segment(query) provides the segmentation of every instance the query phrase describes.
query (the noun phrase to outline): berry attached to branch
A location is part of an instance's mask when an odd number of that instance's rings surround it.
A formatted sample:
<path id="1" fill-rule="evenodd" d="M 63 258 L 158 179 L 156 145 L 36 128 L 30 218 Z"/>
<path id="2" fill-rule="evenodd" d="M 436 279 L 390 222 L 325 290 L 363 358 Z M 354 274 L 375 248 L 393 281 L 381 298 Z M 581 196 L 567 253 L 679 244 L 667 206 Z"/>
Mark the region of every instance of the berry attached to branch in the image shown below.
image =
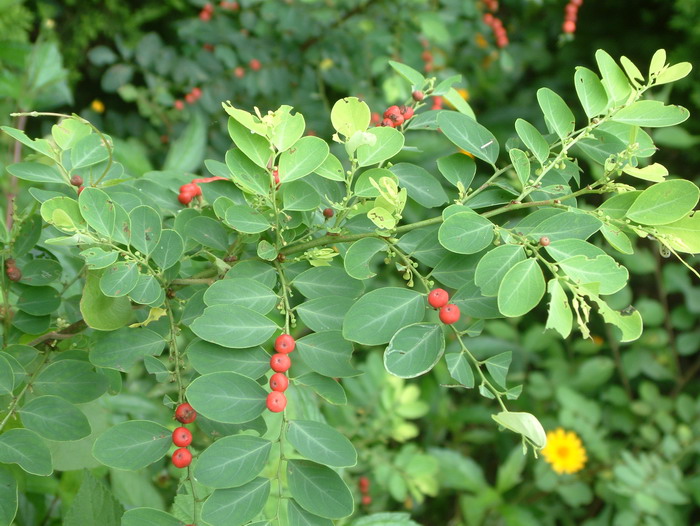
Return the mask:
<path id="1" fill-rule="evenodd" d="M 284 410 L 286 406 L 287 402 L 285 395 L 282 392 L 274 391 L 269 393 L 267 397 L 267 407 L 270 411 L 275 412 L 280 412 Z"/>
<path id="2" fill-rule="evenodd" d="M 178 449 L 173 453 L 172 458 L 173 465 L 178 468 L 184 468 L 189 466 L 192 460 L 192 456 L 191 452 L 187 449 L 183 447 Z"/>
<path id="3" fill-rule="evenodd" d="M 289 380 L 287 376 L 283 373 L 276 373 L 271 376 L 270 381 L 270 388 L 274 391 L 279 392 L 283 392 L 287 389 L 289 384 Z"/>
<path id="4" fill-rule="evenodd" d="M 291 361 L 290 357 L 286 354 L 281 353 L 277 353 L 271 356 L 270 363 L 271 369 L 277 372 L 282 373 L 287 371 L 291 365 Z"/>
<path id="5" fill-rule="evenodd" d="M 77 175 L 73 175 L 70 179 L 70 184 L 76 187 L 79 187 L 83 185 L 83 179 L 81 176 Z"/>
<path id="6" fill-rule="evenodd" d="M 456 305 L 452 304 L 448 304 L 439 309 L 439 317 L 442 322 L 446 324 L 454 324 L 459 320 L 460 316 L 460 310 Z"/>
<path id="7" fill-rule="evenodd" d="M 185 447 L 190 445 L 193 439 L 192 434 L 187 428 L 183 427 L 178 427 L 173 431 L 172 438 L 174 445 L 181 447 Z"/>
<path id="8" fill-rule="evenodd" d="M 182 423 L 187 424 L 194 422 L 197 416 L 197 414 L 193 407 L 188 403 L 182 403 L 176 408 L 175 415 L 176 420 Z"/>
<path id="9" fill-rule="evenodd" d="M 276 338 L 274 345 L 275 350 L 279 353 L 286 354 L 290 353 L 294 350 L 296 345 L 295 340 L 291 335 L 287 334 L 282 334 Z"/>
<path id="10" fill-rule="evenodd" d="M 438 309 L 448 304 L 449 298 L 449 294 L 444 289 L 438 288 L 432 290 L 428 295 L 428 302 L 433 308 Z"/>

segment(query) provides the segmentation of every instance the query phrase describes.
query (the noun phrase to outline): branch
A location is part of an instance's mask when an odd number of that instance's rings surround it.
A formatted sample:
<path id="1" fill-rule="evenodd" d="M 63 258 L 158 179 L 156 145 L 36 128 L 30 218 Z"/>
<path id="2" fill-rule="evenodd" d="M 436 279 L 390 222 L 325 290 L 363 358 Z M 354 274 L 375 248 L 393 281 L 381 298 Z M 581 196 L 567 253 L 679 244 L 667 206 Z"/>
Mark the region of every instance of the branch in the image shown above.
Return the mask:
<path id="1" fill-rule="evenodd" d="M 29 346 L 35 346 L 41 343 L 51 340 L 63 340 L 68 339 L 83 331 L 88 326 L 82 319 L 59 331 L 53 331 L 40 336 L 28 343 Z"/>

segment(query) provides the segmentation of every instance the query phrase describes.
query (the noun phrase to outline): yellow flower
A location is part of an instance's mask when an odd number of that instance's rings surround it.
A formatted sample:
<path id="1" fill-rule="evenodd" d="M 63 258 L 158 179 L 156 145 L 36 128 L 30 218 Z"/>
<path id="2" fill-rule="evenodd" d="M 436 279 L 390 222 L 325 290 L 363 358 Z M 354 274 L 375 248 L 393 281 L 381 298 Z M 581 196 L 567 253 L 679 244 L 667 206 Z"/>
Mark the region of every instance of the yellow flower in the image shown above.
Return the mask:
<path id="1" fill-rule="evenodd" d="M 92 101 L 91 105 L 91 109 L 97 113 L 103 113 L 105 110 L 105 106 L 103 102 L 98 99 L 96 99 Z"/>
<path id="2" fill-rule="evenodd" d="M 547 432 L 547 446 L 541 451 L 546 461 L 551 464 L 553 470 L 558 474 L 571 474 L 580 471 L 584 466 L 587 460 L 586 452 L 580 439 L 573 431 L 566 431 L 562 428 L 558 428 L 554 431 Z"/>

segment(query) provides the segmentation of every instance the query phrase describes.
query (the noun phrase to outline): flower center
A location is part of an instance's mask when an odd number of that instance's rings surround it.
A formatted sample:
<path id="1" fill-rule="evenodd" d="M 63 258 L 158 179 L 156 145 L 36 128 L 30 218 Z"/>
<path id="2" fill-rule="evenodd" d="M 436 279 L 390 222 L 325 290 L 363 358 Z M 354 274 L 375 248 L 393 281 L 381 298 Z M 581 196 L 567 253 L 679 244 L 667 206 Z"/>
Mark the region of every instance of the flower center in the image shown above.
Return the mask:
<path id="1" fill-rule="evenodd" d="M 557 450 L 557 455 L 562 458 L 565 458 L 569 456 L 569 448 L 565 446 L 560 446 Z"/>

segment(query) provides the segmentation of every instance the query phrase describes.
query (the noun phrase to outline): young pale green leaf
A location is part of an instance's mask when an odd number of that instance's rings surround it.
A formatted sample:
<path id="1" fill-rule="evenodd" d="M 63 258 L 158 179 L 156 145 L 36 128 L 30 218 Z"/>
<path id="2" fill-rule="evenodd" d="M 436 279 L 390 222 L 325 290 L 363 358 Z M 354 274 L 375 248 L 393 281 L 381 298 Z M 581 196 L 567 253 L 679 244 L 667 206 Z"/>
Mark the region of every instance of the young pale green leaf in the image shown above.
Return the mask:
<path id="1" fill-rule="evenodd" d="M 112 298 L 104 295 L 99 288 L 100 278 L 102 270 L 88 272 L 80 303 L 80 310 L 84 320 L 89 327 L 99 330 L 115 330 L 127 324 L 133 318 L 133 314 L 130 302 L 127 297 Z"/>
<path id="2" fill-rule="evenodd" d="M 290 182 L 303 177 L 313 172 L 322 165 L 329 153 L 329 148 L 326 142 L 318 137 L 309 136 L 301 139 L 295 143 L 294 147 L 282 153 L 279 159 L 279 178 L 282 183 Z"/>
<path id="3" fill-rule="evenodd" d="M 491 244 L 494 236 L 494 225 L 487 219 L 473 212 L 460 212 L 451 215 L 443 222 L 438 231 L 438 238 L 441 245 L 449 251 L 460 254 L 473 254 L 482 250 Z"/>
<path id="4" fill-rule="evenodd" d="M 421 321 L 425 313 L 425 296 L 415 291 L 396 287 L 384 287 L 372 291 L 361 297 L 350 309 L 346 315 L 343 325 L 343 338 L 365 345 L 380 345 L 388 342 L 399 329 L 407 325 Z"/>
<path id="5" fill-rule="evenodd" d="M 460 184 L 466 189 L 470 187 L 476 171 L 476 163 L 472 158 L 462 153 L 458 153 L 439 158 L 437 162 L 438 169 L 441 173 L 452 185 L 457 186 Z"/>
<path id="6" fill-rule="evenodd" d="M 101 137 L 96 134 L 90 134 L 80 139 L 72 148 L 70 153 L 72 168 L 74 170 L 94 165 L 108 159 L 109 153 Z"/>
<path id="7" fill-rule="evenodd" d="M 606 322 L 615 326 L 620 330 L 620 342 L 627 342 L 637 340 L 641 335 L 643 330 L 643 323 L 641 315 L 636 309 L 631 306 L 620 311 L 612 309 L 601 298 L 595 298 L 598 309 L 603 318 Z"/>
<path id="8" fill-rule="evenodd" d="M 394 207 L 388 206 L 384 207 L 376 206 L 367 212 L 367 216 L 375 225 L 378 229 L 393 229 L 397 223 L 397 218 L 393 215 L 391 211 Z"/>
<path id="9" fill-rule="evenodd" d="M 613 105 L 619 105 L 625 103 L 632 92 L 632 88 L 629 83 L 625 74 L 612 57 L 604 51 L 599 49 L 595 54 L 596 61 L 602 76 L 602 82 L 610 98 Z"/>
<path id="10" fill-rule="evenodd" d="M 271 449 L 271 441 L 260 438 L 246 435 L 235 435 L 221 438 L 200 453 L 194 471 L 194 476 L 198 483 L 217 489 L 237 487 L 249 483 L 258 476 L 265 466 Z"/>
<path id="11" fill-rule="evenodd" d="M 65 232 L 73 233 L 77 230 L 85 230 L 86 223 L 81 214 L 78 202 L 70 197 L 54 197 L 43 202 L 40 209 L 40 214 L 44 221 L 55 226 Z M 57 214 L 58 210 L 62 213 Z"/>
<path id="12" fill-rule="evenodd" d="M 409 197 L 424 207 L 429 208 L 439 207 L 448 201 L 448 197 L 442 186 L 435 177 L 422 167 L 408 163 L 399 163 L 391 166 L 391 171 L 398 177 L 399 185 L 407 190 Z"/>
<path id="13" fill-rule="evenodd" d="M 526 187 L 530 178 L 531 170 L 530 161 L 528 158 L 526 153 L 519 149 L 513 147 L 508 153 L 522 187 Z"/>
<path id="14" fill-rule="evenodd" d="M 543 297 L 545 290 L 545 282 L 541 268 L 535 259 L 530 258 L 516 264 L 505 274 L 498 291 L 498 309 L 505 317 L 516 317 L 524 315 L 535 307 Z"/>
<path id="15" fill-rule="evenodd" d="M 616 250 L 624 254 L 628 254 L 629 255 L 634 253 L 634 249 L 632 243 L 627 234 L 615 226 L 607 224 L 604 224 L 600 230 L 607 242 Z"/>
<path id="16" fill-rule="evenodd" d="M 34 162 L 22 162 L 11 164 L 6 167 L 7 171 L 12 175 L 20 179 L 40 183 L 57 183 L 66 182 L 60 174 L 56 167 Z"/>
<path id="17" fill-rule="evenodd" d="M 6 431 L 0 435 L 0 464 L 17 464 L 26 472 L 34 475 L 45 476 L 51 475 L 53 471 L 52 460 L 51 454 L 44 441 L 34 432 L 27 429 L 15 428 Z"/>
<path id="18" fill-rule="evenodd" d="M 127 510 L 122 517 L 121 522 L 121 526 L 182 526 L 183 522 L 166 512 L 151 508 L 141 507 Z"/>
<path id="19" fill-rule="evenodd" d="M 305 127 L 305 120 L 302 114 L 298 113 L 292 116 L 290 112 L 292 108 L 288 106 L 283 106 L 275 112 L 275 118 L 271 136 L 271 142 L 279 152 L 285 151 L 291 147 L 302 137 Z"/>
<path id="20" fill-rule="evenodd" d="M 105 296 L 112 297 L 117 297 L 126 296 L 137 285 L 139 276 L 138 267 L 135 262 L 127 262 L 121 261 L 105 269 L 100 280 L 100 289 Z"/>
<path id="21" fill-rule="evenodd" d="M 247 205 L 232 205 L 226 211 L 225 222 L 230 226 L 240 232 L 250 234 L 263 232 L 269 229 L 271 225 L 265 216 L 255 209 Z"/>
<path id="22" fill-rule="evenodd" d="M 0 465 L 0 525 L 5 526 L 11 526 L 17 511 L 18 505 L 18 487 L 16 478 L 8 467 Z"/>
<path id="23" fill-rule="evenodd" d="M 384 177 L 388 178 L 398 185 L 399 181 L 398 177 L 391 170 L 384 168 L 373 168 L 363 172 L 356 178 L 354 186 L 354 192 L 357 197 L 370 197 L 374 198 L 379 197 L 380 193 L 378 187 L 380 179 Z"/>
<path id="24" fill-rule="evenodd" d="M 253 379 L 258 379 L 270 370 L 269 362 L 270 357 L 261 346 L 245 349 L 238 349 L 234 350 L 201 340 L 196 339 L 187 346 L 186 353 L 189 361 L 193 368 L 202 375 L 220 371 L 229 371 L 244 375 Z"/>
<path id="25" fill-rule="evenodd" d="M 521 245 L 507 245 L 498 246 L 494 249 L 489 251 L 477 264 L 474 278 L 476 285 L 480 287 L 481 291 L 484 296 L 496 296 L 501 282 L 506 273 L 516 264 L 526 259 L 525 253 Z"/>
<path id="26" fill-rule="evenodd" d="M 521 140 L 529 150 L 533 153 L 541 165 L 548 159 L 550 149 L 548 143 L 539 131 L 534 126 L 524 119 L 517 119 L 515 123 L 515 128 L 518 135 Z"/>
<path id="27" fill-rule="evenodd" d="M 270 480 L 259 477 L 240 487 L 216 490 L 211 494 L 202 507 L 202 520 L 212 526 L 241 526 L 247 523 L 262 511 L 270 493 Z"/>
<path id="28" fill-rule="evenodd" d="M 512 359 L 512 352 L 503 352 L 489 358 L 485 361 L 486 368 L 493 378 L 494 380 L 500 387 L 505 388 L 507 375 Z"/>
<path id="29" fill-rule="evenodd" d="M 24 131 L 14 128 L 6 126 L 0 126 L 0 130 L 1 130 L 24 145 L 50 158 L 54 159 L 54 153 L 51 144 L 48 140 L 39 138 L 40 139 L 32 139 L 28 137 Z"/>
<path id="30" fill-rule="evenodd" d="M 89 363 L 81 360 L 63 359 L 52 363 L 40 371 L 33 383 L 35 393 L 41 395 L 53 395 L 61 397 L 72 403 L 85 403 L 99 398 L 107 389 L 107 380 L 105 376 L 94 372 L 94 367 Z"/>
<path id="31" fill-rule="evenodd" d="M 35 432 L 46 439 L 58 441 L 75 441 L 90 435 L 91 427 L 85 415 L 75 406 L 62 398 L 54 396 L 41 396 L 31 400 L 22 407 L 19 413 L 25 427 Z"/>
<path id="32" fill-rule="evenodd" d="M 350 298 L 355 298 L 361 295 L 364 290 L 364 285 L 362 282 L 352 278 L 340 268 L 336 267 L 316 267 L 307 270 L 298 275 L 291 284 L 307 298 L 312 299 L 331 296 Z"/>
<path id="33" fill-rule="evenodd" d="M 343 338 L 343 334 L 338 330 L 328 330 L 309 334 L 297 340 L 297 351 L 305 363 L 313 370 L 321 375 L 334 378 L 354 376 L 359 373 L 350 363 L 353 351 L 353 345 Z"/>
<path id="34" fill-rule="evenodd" d="M 574 78 L 575 87 L 579 99 L 586 114 L 589 119 L 605 113 L 608 108 L 608 96 L 602 83 L 596 74 L 592 71 L 584 67 L 577 67 Z"/>
<path id="35" fill-rule="evenodd" d="M 575 118 L 572 112 L 561 97 L 553 91 L 547 88 L 542 88 L 537 91 L 537 99 L 546 121 L 548 125 L 562 140 L 572 133 L 575 127 Z"/>
<path id="36" fill-rule="evenodd" d="M 162 352 L 165 346 L 165 341 L 161 335 L 147 328 L 122 328 L 115 331 L 107 333 L 96 341 L 89 355 L 90 362 L 96 366 L 114 369 L 126 372 L 145 356 L 157 356 Z"/>
<path id="37" fill-rule="evenodd" d="M 339 432 L 327 424 L 318 421 L 302 420 L 290 420 L 287 429 L 287 437 L 290 443 L 296 448 L 299 453 L 308 459 L 332 467 L 351 467 L 357 464 L 357 453 L 349 440 Z"/>
<path id="38" fill-rule="evenodd" d="M 621 56 L 620 61 L 626 74 L 635 88 L 639 88 L 643 85 L 644 81 L 644 76 L 634 63 L 626 56 Z"/>
<path id="39" fill-rule="evenodd" d="M 700 253 L 700 214 L 696 212 L 688 215 L 675 222 L 663 225 L 657 226 L 656 229 L 659 233 L 670 237 L 664 240 L 671 248 L 677 251 L 695 254 Z"/>
<path id="40" fill-rule="evenodd" d="M 682 179 L 674 179 L 655 184 L 643 191 L 630 206 L 626 215 L 629 219 L 645 225 L 662 225 L 676 222 L 691 212 L 697 204 L 700 197 L 700 189 L 690 181 Z"/>
<path id="41" fill-rule="evenodd" d="M 222 371 L 203 375 L 194 380 L 187 388 L 187 398 L 196 411 L 206 417 L 217 422 L 237 424 L 248 422 L 260 416 L 265 408 L 267 393 L 256 381 L 240 374 Z"/>
<path id="42" fill-rule="evenodd" d="M 452 112 L 444 112 L 439 114 L 438 119 L 438 123 L 445 136 L 454 144 L 459 148 L 468 152 L 494 166 L 499 154 L 499 144 L 495 137 L 491 132 L 471 118 L 463 114 Z"/>
<path id="43" fill-rule="evenodd" d="M 335 181 L 345 181 L 345 172 L 339 159 L 331 153 L 329 153 L 325 160 L 315 171 L 315 173 L 327 179 Z"/>
<path id="44" fill-rule="evenodd" d="M 253 310 L 237 305 L 215 305 L 206 308 L 203 314 L 192 323 L 191 328 L 194 333 L 204 340 L 231 348 L 248 348 L 263 344 L 277 329 L 277 325 L 268 318 Z"/>
<path id="45" fill-rule="evenodd" d="M 425 77 L 421 73 L 414 69 L 402 63 L 390 60 L 388 63 L 391 67 L 411 84 L 413 89 L 421 89 L 425 83 Z"/>
<path id="46" fill-rule="evenodd" d="M 264 169 L 267 169 L 272 153 L 269 141 L 263 136 L 251 131 L 233 118 L 229 118 L 228 127 L 228 131 L 231 138 L 237 147 L 252 161 L 258 166 Z"/>
<path id="47" fill-rule="evenodd" d="M 361 167 L 373 165 L 390 159 L 400 152 L 404 145 L 405 139 L 403 134 L 394 128 L 386 127 L 375 127 L 366 132 L 377 138 L 373 145 L 368 144 L 362 145 L 357 148 L 357 157 L 358 163 Z"/>
<path id="48" fill-rule="evenodd" d="M 447 90 L 443 98 L 450 103 L 453 107 L 456 110 L 460 113 L 466 115 L 472 119 L 476 120 L 476 116 L 473 110 L 469 104 L 461 95 L 457 90 L 451 87 L 451 88 Z"/>
<path id="49" fill-rule="evenodd" d="M 682 62 L 668 67 L 660 72 L 656 78 L 654 85 L 660 85 L 675 82 L 684 78 L 692 71 L 692 64 L 688 62 Z"/>
<path id="50" fill-rule="evenodd" d="M 114 203 L 104 191 L 96 188 L 86 187 L 81 193 L 78 199 L 80 211 L 87 224 L 99 233 L 109 238 L 112 236 L 116 221 L 116 215 Z"/>
<path id="51" fill-rule="evenodd" d="M 371 113 L 368 105 L 364 102 L 355 97 L 347 97 L 337 101 L 334 105 L 331 111 L 331 122 L 335 130 L 349 139 L 356 131 L 364 132 L 370 124 L 371 117 Z"/>
<path id="52" fill-rule="evenodd" d="M 403 378 L 413 378 L 426 373 L 434 367 L 443 355 L 445 347 L 445 340 L 441 326 L 437 324 L 418 323 L 403 327 L 392 337 L 384 353 L 384 364 L 387 371 L 396 376 Z"/>
<path id="53" fill-rule="evenodd" d="M 222 102 L 222 106 L 229 115 L 252 132 L 261 135 L 266 135 L 268 129 L 267 125 L 262 123 L 258 117 L 244 110 L 233 107 L 230 101 Z"/>
<path id="54" fill-rule="evenodd" d="M 629 275 L 627 269 L 619 264 L 611 257 L 607 255 L 600 255 L 592 259 L 579 255 L 560 261 L 559 264 L 563 272 L 579 285 L 584 285 L 592 283 L 600 283 L 599 293 L 605 295 L 614 293 L 620 290 L 626 285 Z"/>
<path id="55" fill-rule="evenodd" d="M 645 127 L 664 127 L 673 126 L 681 123 L 688 119 L 690 114 L 686 108 L 674 105 L 664 105 L 662 101 L 646 100 L 641 100 L 621 109 L 612 116 L 612 121 L 633 125 Z"/>
<path id="56" fill-rule="evenodd" d="M 348 275 L 358 280 L 373 278 L 376 274 L 370 267 L 373 257 L 380 252 L 386 251 L 388 247 L 386 243 L 380 239 L 371 237 L 367 237 L 359 240 L 352 244 L 348 249 L 344 258 L 344 268 Z"/>
<path id="57" fill-rule="evenodd" d="M 567 338 L 571 332 L 573 321 L 573 314 L 566 294 L 558 279 L 554 278 L 548 282 L 547 289 L 550 295 L 550 299 L 548 315 L 545 329 L 553 329 L 559 333 L 563 338 Z"/>
<path id="58" fill-rule="evenodd" d="M 264 315 L 270 312 L 279 301 L 279 297 L 268 287 L 255 280 L 248 278 L 220 280 L 211 285 L 206 291 L 204 295 L 204 301 L 208 306 L 219 305 L 240 305 Z"/>
<path id="59" fill-rule="evenodd" d="M 333 526 L 333 522 L 331 520 L 314 515 L 308 512 L 298 505 L 293 499 L 289 499 L 287 506 L 287 514 L 289 522 L 289 526 Z"/>
<path id="60" fill-rule="evenodd" d="M 668 169 L 664 166 L 658 163 L 654 163 L 641 168 L 628 165 L 623 168 L 623 172 L 636 178 L 653 182 L 663 182 L 669 174 Z"/>
<path id="61" fill-rule="evenodd" d="M 649 71 L 649 76 L 654 76 L 658 74 L 666 65 L 666 61 L 667 55 L 665 49 L 658 49 L 654 54 L 650 62 Z"/>
<path id="62" fill-rule="evenodd" d="M 306 301 L 297 307 L 297 313 L 301 319 L 311 330 L 316 332 L 341 329 L 344 317 L 354 302 L 352 298 L 339 297 L 335 296 L 326 296 Z"/>
<path id="63" fill-rule="evenodd" d="M 445 355 L 447 367 L 450 373 L 450 376 L 466 388 L 473 388 L 475 384 L 475 380 L 473 372 L 465 354 L 463 353 L 450 353 Z"/>
<path id="64" fill-rule="evenodd" d="M 492 418 L 500 425 L 523 436 L 533 443 L 535 447 L 541 449 L 546 445 L 547 441 L 546 434 L 540 422 L 532 414 L 521 412 L 514 412 L 504 411 L 492 416 Z"/>
<path id="65" fill-rule="evenodd" d="M 149 206 L 136 206 L 129 214 L 131 230 L 130 244 L 144 255 L 149 256 L 158 246 L 160 240 L 162 228 L 162 219 L 156 210 Z"/>
<path id="66" fill-rule="evenodd" d="M 95 458 L 104 465 L 118 469 L 129 470 L 139 470 L 159 460 L 166 454 L 172 443 L 171 431 L 156 422 L 139 420 L 133 420 L 120 423 L 107 429 L 95 442 L 92 451 Z"/>
<path id="67" fill-rule="evenodd" d="M 325 466 L 313 462 L 302 460 L 289 460 L 287 468 L 287 473 L 289 490 L 292 496 L 301 507 L 312 514 L 329 519 L 340 519 L 348 516 L 353 513 L 354 504 L 352 494 L 342 479 L 336 472 Z"/>
<path id="68" fill-rule="evenodd" d="M 158 244 L 150 255 L 154 262 L 163 270 L 170 268 L 178 262 L 184 252 L 184 242 L 179 233 L 174 230 L 165 229 L 162 230 Z"/>

